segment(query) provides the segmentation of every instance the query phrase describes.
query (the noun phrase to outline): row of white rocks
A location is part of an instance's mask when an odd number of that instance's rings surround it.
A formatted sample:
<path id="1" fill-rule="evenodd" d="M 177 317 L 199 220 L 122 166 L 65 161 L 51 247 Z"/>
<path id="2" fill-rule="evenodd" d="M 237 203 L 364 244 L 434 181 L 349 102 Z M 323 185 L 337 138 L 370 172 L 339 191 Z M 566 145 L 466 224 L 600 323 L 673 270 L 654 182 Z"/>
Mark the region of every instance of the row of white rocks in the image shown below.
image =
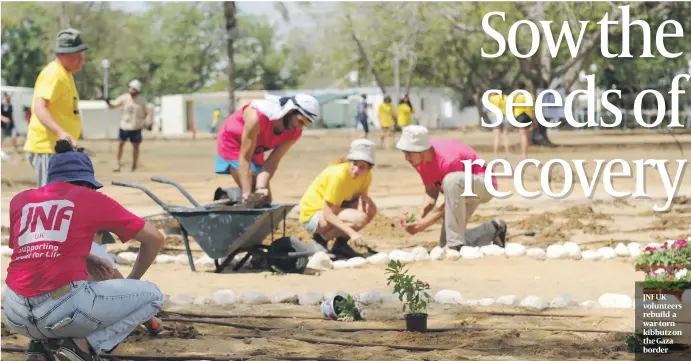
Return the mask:
<path id="1" fill-rule="evenodd" d="M 633 258 L 641 256 L 641 244 L 633 242 L 627 245 L 620 243 L 613 247 L 603 247 L 596 250 L 588 250 L 582 251 L 579 245 L 573 242 L 565 242 L 567 243 L 550 245 L 546 249 L 538 248 L 529 248 L 517 243 L 507 243 L 504 249 L 496 245 L 478 247 L 463 246 L 460 251 L 436 247 L 428 253 L 424 247 L 417 247 L 408 252 L 400 250 L 395 250 L 388 253 L 379 253 L 367 258 L 357 257 L 347 260 L 331 261 L 325 253 L 320 252 L 311 257 L 307 268 L 322 270 L 358 267 L 367 264 L 386 264 L 391 260 L 397 260 L 404 264 L 408 263 L 432 260 L 442 260 L 455 261 L 461 259 L 477 259 L 487 256 L 522 257 L 530 257 L 538 260 L 557 259 L 588 260 L 604 260 L 622 258 Z M 659 246 L 659 244 L 652 243 L 645 246 Z"/>
<path id="2" fill-rule="evenodd" d="M 331 261 L 325 253 L 319 252 L 312 256 L 308 264 L 308 268 L 323 270 L 359 267 L 368 264 L 386 264 L 391 260 L 397 260 L 404 264 L 423 261 L 436 260 L 442 260 L 455 261 L 459 259 L 476 259 L 488 256 L 521 257 L 527 256 L 539 260 L 553 259 L 592 260 L 604 260 L 622 258 L 635 258 L 642 254 L 640 243 L 632 242 L 627 245 L 620 243 L 614 247 L 603 247 L 596 250 L 586 250 L 582 251 L 579 245 L 573 242 L 567 242 L 562 244 L 552 244 L 545 249 L 539 248 L 529 248 L 517 243 L 507 243 L 504 249 L 495 245 L 479 247 L 462 247 L 460 251 L 436 247 L 429 252 L 423 247 L 416 247 L 409 251 L 395 250 L 387 253 L 383 252 L 366 258 L 357 257 L 347 260 Z M 155 263 L 162 264 L 171 263 L 188 264 L 188 258 L 186 254 L 172 255 L 162 255 L 156 256 Z M 132 252 L 121 252 L 113 257 L 117 264 L 132 264 L 138 255 Z M 195 265 L 214 265 L 214 260 L 205 255 L 194 260 Z M 8 256 L 12 254 L 12 250 L 7 246 L 2 246 L 1 251 L 3 256 Z M 236 256 L 233 262 L 237 262 L 244 257 L 244 253 Z M 651 243 L 645 246 L 659 247 L 660 243 Z"/>
<path id="3" fill-rule="evenodd" d="M 633 299 L 627 295 L 612 293 L 607 293 L 600 296 L 597 302 L 592 300 L 579 302 L 569 295 L 560 295 L 550 300 L 533 295 L 522 298 L 515 295 L 507 295 L 494 298 L 466 299 L 457 291 L 444 289 L 437 292 L 433 297 L 434 302 L 440 304 L 479 307 L 502 306 L 510 306 L 534 310 L 573 308 L 579 306 L 587 310 L 600 308 L 611 309 L 631 309 L 635 306 Z M 338 295 L 346 298 L 348 293 L 341 290 L 325 294 L 317 292 L 296 293 L 283 291 L 267 294 L 255 291 L 246 291 L 237 295 L 233 290 L 217 290 L 212 294 L 211 298 L 181 294 L 168 297 L 167 302 L 176 305 L 202 305 L 206 304 L 227 305 L 242 304 L 253 305 L 290 303 L 308 306 L 320 304 L 323 300 L 329 300 Z M 372 305 L 384 303 L 400 302 L 395 294 L 382 295 L 379 291 L 372 290 L 352 296 L 365 305 Z M 682 302 L 691 304 L 691 289 L 684 294 Z M 675 298 L 671 298 L 669 302 L 678 302 Z"/>

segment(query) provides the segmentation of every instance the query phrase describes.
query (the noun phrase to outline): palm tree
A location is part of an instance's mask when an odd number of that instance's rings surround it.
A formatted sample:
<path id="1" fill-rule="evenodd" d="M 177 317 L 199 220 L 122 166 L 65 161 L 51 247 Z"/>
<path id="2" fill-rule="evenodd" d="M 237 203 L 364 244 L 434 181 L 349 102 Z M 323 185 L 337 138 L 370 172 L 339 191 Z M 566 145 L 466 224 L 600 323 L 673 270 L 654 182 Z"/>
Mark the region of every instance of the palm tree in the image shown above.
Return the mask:
<path id="1" fill-rule="evenodd" d="M 226 24 L 227 56 L 228 54 L 228 90 L 229 96 L 228 111 L 230 115 L 235 109 L 235 98 L 234 94 L 235 86 L 235 68 L 233 50 L 233 44 L 234 40 L 233 37 L 236 32 L 236 5 L 234 1 L 225 1 L 223 4 L 224 13 Z"/>

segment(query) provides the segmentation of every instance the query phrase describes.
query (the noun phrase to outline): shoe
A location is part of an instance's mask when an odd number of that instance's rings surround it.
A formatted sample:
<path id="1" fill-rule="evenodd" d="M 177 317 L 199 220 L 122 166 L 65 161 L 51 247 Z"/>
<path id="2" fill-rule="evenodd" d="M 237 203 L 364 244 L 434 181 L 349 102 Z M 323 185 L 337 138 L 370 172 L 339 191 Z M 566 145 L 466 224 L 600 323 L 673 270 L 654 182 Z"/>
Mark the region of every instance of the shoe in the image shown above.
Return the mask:
<path id="1" fill-rule="evenodd" d="M 348 238 L 338 237 L 335 241 L 331 251 L 334 255 L 347 258 L 361 257 L 365 258 L 366 255 L 361 254 L 356 251 L 348 245 Z"/>
<path id="2" fill-rule="evenodd" d="M 495 233 L 493 239 L 493 243 L 497 245 L 502 248 L 505 248 L 506 236 L 508 226 L 505 222 L 500 220 L 501 221 L 495 222 L 497 221 L 492 221 L 493 226 L 494 224 L 495 229 Z"/>
<path id="3" fill-rule="evenodd" d="M 37 341 L 31 341 L 25 355 L 25 361 L 54 361 L 55 359 L 54 352 L 51 352 L 47 344 L 43 342 Z"/>
<path id="4" fill-rule="evenodd" d="M 72 338 L 66 338 L 56 353 L 55 358 L 60 361 L 101 361 L 100 357 L 96 355 L 91 352 L 86 352 L 82 351 L 80 347 L 76 344 Z"/>

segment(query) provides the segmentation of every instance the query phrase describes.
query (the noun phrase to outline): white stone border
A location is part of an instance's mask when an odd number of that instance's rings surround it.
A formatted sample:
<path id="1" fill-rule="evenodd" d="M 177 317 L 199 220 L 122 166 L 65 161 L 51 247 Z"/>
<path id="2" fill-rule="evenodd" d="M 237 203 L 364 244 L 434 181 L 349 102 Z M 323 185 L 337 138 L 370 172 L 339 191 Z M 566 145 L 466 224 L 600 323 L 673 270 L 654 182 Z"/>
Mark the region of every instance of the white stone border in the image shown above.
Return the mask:
<path id="1" fill-rule="evenodd" d="M 465 299 L 458 291 L 443 289 L 435 293 L 432 298 L 433 302 L 437 304 L 477 307 L 504 306 L 516 307 L 534 311 L 540 311 L 548 309 L 557 309 L 582 308 L 586 310 L 597 309 L 634 309 L 634 300 L 628 295 L 612 293 L 602 294 L 597 301 L 588 300 L 580 302 L 570 295 L 566 294 L 559 295 L 550 300 L 534 295 L 529 295 L 523 298 L 513 295 L 505 295 L 494 298 L 490 297 L 479 299 Z M 342 290 L 326 293 L 315 292 L 297 293 L 282 291 L 266 294 L 255 291 L 247 291 L 237 294 L 232 290 L 225 289 L 215 291 L 210 298 L 201 296 L 196 297 L 184 294 L 167 297 L 166 302 L 175 305 L 196 305 L 213 304 L 223 306 L 239 304 L 253 305 L 272 304 L 296 304 L 306 306 L 319 305 L 322 301 L 331 299 L 337 295 L 345 297 L 349 294 Z M 377 289 L 351 295 L 364 305 L 371 305 L 400 302 L 395 294 L 381 294 Z M 682 297 L 682 303 L 691 303 L 691 290 L 687 290 Z M 671 303 L 678 303 L 677 299 L 672 297 L 665 302 Z M 637 298 L 636 303 L 643 302 Z"/>
<path id="2" fill-rule="evenodd" d="M 518 243 L 507 243 L 505 248 L 494 245 L 479 247 L 462 247 L 460 252 L 453 250 L 436 247 L 429 252 L 423 247 L 415 247 L 409 251 L 397 250 L 379 253 L 367 258 L 357 257 L 346 260 L 331 261 L 325 253 L 319 252 L 311 257 L 307 267 L 316 270 L 325 270 L 361 267 L 368 264 L 385 265 L 391 260 L 397 260 L 405 264 L 416 262 L 435 260 L 456 261 L 460 259 L 476 259 L 488 256 L 500 256 L 508 258 L 527 256 L 537 260 L 558 259 L 585 260 L 592 261 L 618 259 L 633 259 L 641 255 L 641 249 L 649 246 L 658 247 L 662 245 L 661 243 L 650 243 L 644 246 L 636 242 L 632 242 L 627 245 L 619 243 L 614 247 L 602 247 L 596 250 L 582 250 L 576 242 L 567 242 L 549 245 L 546 249 L 534 247 L 527 247 Z M 175 256 L 161 254 L 156 257 L 155 263 L 160 264 L 172 263 L 183 264 L 188 264 L 187 254 L 183 253 Z M 137 254 L 133 252 L 121 252 L 116 255 L 111 254 L 116 263 L 126 265 L 131 264 L 135 261 Z M 196 266 L 214 265 L 214 260 L 204 255 L 194 260 Z M 0 250 L 3 256 L 11 256 L 13 250 L 3 245 Z M 231 263 L 237 264 L 246 254 L 238 254 Z"/>

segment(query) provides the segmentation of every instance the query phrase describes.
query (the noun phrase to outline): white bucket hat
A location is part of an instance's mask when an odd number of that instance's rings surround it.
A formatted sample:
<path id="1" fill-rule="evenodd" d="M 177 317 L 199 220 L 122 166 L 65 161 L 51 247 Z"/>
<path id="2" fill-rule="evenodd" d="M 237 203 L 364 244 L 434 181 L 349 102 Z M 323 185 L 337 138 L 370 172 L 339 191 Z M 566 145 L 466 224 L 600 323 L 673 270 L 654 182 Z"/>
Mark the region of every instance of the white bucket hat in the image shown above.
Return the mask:
<path id="1" fill-rule="evenodd" d="M 432 146 L 429 140 L 429 132 L 424 126 L 416 125 L 410 125 L 403 128 L 401 136 L 396 146 L 398 150 L 409 152 L 422 152 L 431 148 Z"/>
<path id="2" fill-rule="evenodd" d="M 132 80 L 128 85 L 129 87 L 134 89 L 139 92 L 140 90 L 141 92 L 141 82 L 136 79 L 134 80 Z"/>
<path id="3" fill-rule="evenodd" d="M 373 165 L 375 164 L 374 153 L 375 144 L 371 141 L 366 139 L 357 139 L 352 142 L 350 147 L 350 151 L 346 157 L 346 159 L 353 161 L 358 161 L 358 160 L 367 162 Z"/>

